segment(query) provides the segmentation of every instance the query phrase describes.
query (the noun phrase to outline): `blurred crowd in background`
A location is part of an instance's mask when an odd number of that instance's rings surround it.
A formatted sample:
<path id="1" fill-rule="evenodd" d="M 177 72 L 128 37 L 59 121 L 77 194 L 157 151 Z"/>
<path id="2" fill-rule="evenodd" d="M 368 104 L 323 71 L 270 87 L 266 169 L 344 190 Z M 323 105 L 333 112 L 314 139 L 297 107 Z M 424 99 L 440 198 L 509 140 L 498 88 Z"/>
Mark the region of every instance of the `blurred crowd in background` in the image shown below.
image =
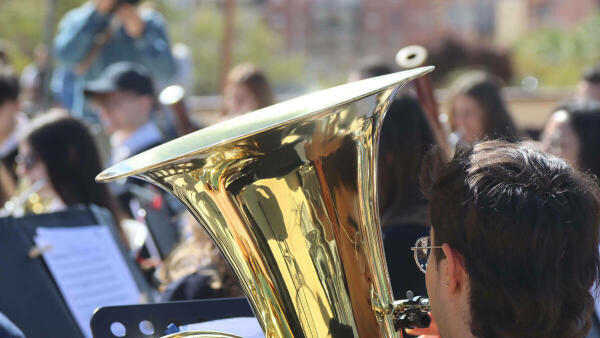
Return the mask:
<path id="1" fill-rule="evenodd" d="M 441 112 L 439 122 L 449 139 L 440 141 L 415 91 L 408 88 L 397 95 L 384 122 L 379 151 L 379 201 L 386 254 L 395 295 L 403 295 L 407 289 L 425 295 L 424 275 L 412 267 L 412 257 L 406 254 L 417 238 L 427 235 L 425 200 L 418 188 L 421 157 L 436 144 L 446 143 L 453 148 L 480 140 L 498 138 L 514 142 L 527 142 L 566 159 L 574 166 L 600 176 L 600 157 L 594 152 L 600 145 L 600 65 L 600 4 L 596 1 L 533 1 L 432 1 L 412 2 L 390 1 L 240 1 L 178 0 L 141 3 L 132 0 L 46 1 L 46 18 L 40 12 L 24 14 L 22 8 L 40 0 L 0 2 L 0 204 L 2 217 L 55 212 L 80 204 L 93 204 L 109 209 L 117 222 L 121 238 L 163 301 L 242 295 L 240 287 L 222 257 L 198 223 L 174 199 L 146 183 L 132 179 L 108 185 L 94 183 L 94 178 L 102 169 L 155 146 L 198 129 L 316 89 L 402 70 L 395 62 L 396 51 L 407 45 L 420 42 L 429 52 L 426 63 L 437 67 L 431 78 Z M 143 209 L 163 215 L 176 239 L 168 249 L 157 253 L 137 236 L 151 220 Z"/>

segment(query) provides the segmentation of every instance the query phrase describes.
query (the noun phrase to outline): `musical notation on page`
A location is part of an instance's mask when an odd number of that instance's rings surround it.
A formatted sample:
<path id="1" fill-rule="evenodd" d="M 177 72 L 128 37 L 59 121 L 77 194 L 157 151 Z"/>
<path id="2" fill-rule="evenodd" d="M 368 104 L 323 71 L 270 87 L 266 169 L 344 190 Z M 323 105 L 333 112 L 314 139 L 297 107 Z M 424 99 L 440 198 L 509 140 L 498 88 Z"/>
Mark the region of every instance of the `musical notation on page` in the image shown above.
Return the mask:
<path id="1" fill-rule="evenodd" d="M 49 246 L 53 249 L 44 252 L 43 257 L 65 301 L 81 330 L 86 337 L 92 337 L 90 326 L 90 320 L 95 310 L 100 307 L 117 305 L 136 304 L 140 302 L 140 292 L 126 263 L 108 227 L 104 225 L 62 228 L 37 228 L 37 235 L 34 239 L 38 247 Z"/>

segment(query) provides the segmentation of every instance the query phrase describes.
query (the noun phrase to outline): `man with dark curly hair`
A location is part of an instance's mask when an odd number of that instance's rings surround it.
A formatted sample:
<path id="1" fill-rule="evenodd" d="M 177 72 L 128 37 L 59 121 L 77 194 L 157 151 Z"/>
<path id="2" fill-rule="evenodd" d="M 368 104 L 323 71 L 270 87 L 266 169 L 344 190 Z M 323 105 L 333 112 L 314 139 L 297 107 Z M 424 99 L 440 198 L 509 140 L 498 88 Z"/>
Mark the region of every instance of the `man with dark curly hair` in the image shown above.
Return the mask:
<path id="1" fill-rule="evenodd" d="M 564 161 L 552 155 L 520 145 L 496 141 L 487 141 L 459 151 L 449 163 L 443 163 L 440 156 L 430 155 L 424 166 L 422 183 L 429 202 L 431 229 L 430 237 L 420 239 L 413 250 L 420 269 L 426 273 L 426 282 L 433 315 L 442 337 L 584 337 L 590 328 L 594 309 L 594 300 L 590 291 L 598 279 L 600 268 L 598 245 L 599 229 L 600 195 L 596 182 L 585 174 L 573 169 Z"/>

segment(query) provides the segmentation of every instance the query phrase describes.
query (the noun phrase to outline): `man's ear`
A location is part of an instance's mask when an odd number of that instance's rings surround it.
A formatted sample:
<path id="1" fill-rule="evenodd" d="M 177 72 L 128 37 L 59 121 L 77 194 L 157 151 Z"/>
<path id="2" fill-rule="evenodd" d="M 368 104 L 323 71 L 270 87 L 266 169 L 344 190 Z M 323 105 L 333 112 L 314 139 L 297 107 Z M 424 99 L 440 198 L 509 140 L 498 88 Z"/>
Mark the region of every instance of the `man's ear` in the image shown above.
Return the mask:
<path id="1" fill-rule="evenodd" d="M 448 289 L 451 294 L 458 291 L 463 287 L 467 277 L 466 271 L 464 268 L 462 255 L 459 252 L 452 248 L 445 242 L 442 246 L 442 250 L 446 257 L 446 270 L 443 278 L 446 278 L 445 282 Z"/>

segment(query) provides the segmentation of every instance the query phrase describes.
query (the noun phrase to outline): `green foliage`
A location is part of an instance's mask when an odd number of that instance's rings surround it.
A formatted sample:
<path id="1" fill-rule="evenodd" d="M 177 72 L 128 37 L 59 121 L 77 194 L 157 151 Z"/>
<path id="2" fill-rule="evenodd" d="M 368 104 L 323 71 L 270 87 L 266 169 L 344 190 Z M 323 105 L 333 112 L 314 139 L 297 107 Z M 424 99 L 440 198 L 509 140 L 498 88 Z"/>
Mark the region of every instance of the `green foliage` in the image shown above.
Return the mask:
<path id="1" fill-rule="evenodd" d="M 37 45 L 43 43 L 44 24 L 46 19 L 47 7 L 48 0 L 6 0 L 0 2 L 0 40 L 3 40 L 7 47 L 11 64 L 19 71 L 32 61 L 33 51 Z M 82 4 L 84 0 L 55 0 L 56 6 L 56 10 L 55 23 L 70 9 Z"/>
<path id="2" fill-rule="evenodd" d="M 196 92 L 204 95 L 218 93 L 219 83 L 222 41 L 224 32 L 224 20 L 221 8 L 211 5 L 205 5 L 190 13 L 173 10 L 168 18 L 170 25 L 171 41 L 176 42 L 182 42 L 188 45 L 192 50 L 194 61 Z M 292 86 L 303 79 L 304 61 L 302 57 L 286 55 L 283 51 L 283 40 L 278 34 L 269 29 L 262 19 L 250 10 L 238 7 L 236 13 L 233 49 L 233 65 L 242 62 L 252 62 L 266 71 L 273 84 L 277 88 L 284 88 Z"/>
<path id="3" fill-rule="evenodd" d="M 583 70 L 588 66 L 598 63 L 600 59 L 600 13 L 589 20 L 572 30 L 546 29 L 535 32 L 521 39 L 514 48 L 514 59 L 517 71 L 520 76 L 532 75 L 537 77 L 542 85 L 561 86 L 576 84 L 579 79 Z"/>
<path id="4" fill-rule="evenodd" d="M 204 94 L 217 92 L 219 72 L 220 50 L 220 46 L 223 33 L 221 25 L 222 21 L 222 16 L 215 10 L 203 10 L 205 9 L 186 14 L 182 12 L 176 12 L 166 19 L 171 23 L 169 28 L 170 30 L 171 42 L 182 42 L 189 46 L 192 50 L 195 75 L 196 91 Z"/>
<path id="5" fill-rule="evenodd" d="M 179 8 L 172 6 L 173 1 L 158 0 L 151 2 L 166 18 L 172 41 L 186 43 L 193 51 L 197 94 L 218 94 L 221 46 L 223 33 L 223 17 L 222 8 L 214 5 L 203 5 L 198 8 Z M 235 32 L 235 41 L 233 45 L 233 62 L 252 62 L 265 69 L 276 87 L 285 88 L 292 86 L 302 80 L 305 60 L 297 56 L 290 56 L 283 53 L 283 39 L 267 27 L 260 15 L 245 7 L 238 6 L 236 11 Z M 0 0 L 0 40 L 4 40 L 8 49 L 10 61 L 17 70 L 21 70 L 32 61 L 33 54 L 35 47 L 43 42 L 48 0 Z M 56 5 L 55 25 L 67 11 L 83 4 L 85 0 L 54 0 Z"/>

